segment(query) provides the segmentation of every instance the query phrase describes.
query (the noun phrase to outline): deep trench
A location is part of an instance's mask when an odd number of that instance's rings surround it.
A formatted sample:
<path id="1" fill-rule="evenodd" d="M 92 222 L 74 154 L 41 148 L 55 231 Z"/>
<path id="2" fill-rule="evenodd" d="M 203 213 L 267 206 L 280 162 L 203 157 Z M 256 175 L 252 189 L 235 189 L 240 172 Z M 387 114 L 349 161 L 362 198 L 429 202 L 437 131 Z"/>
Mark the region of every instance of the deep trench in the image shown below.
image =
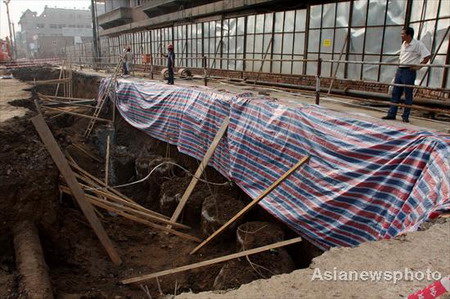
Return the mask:
<path id="1" fill-rule="evenodd" d="M 44 149 L 28 119 L 37 112 L 33 111 L 20 120 L 15 120 L 14 126 L 23 126 L 23 139 L 11 144 L 9 149 L 1 153 L 5 159 L 20 147 L 25 156 L 38 151 L 42 156 L 31 162 L 40 166 L 25 175 L 21 171 L 30 161 L 12 161 L 11 168 L 15 167 L 25 183 L 19 186 L 17 181 L 5 180 L 1 185 L 1 191 L 12 194 L 4 197 L 3 205 L 12 211 L 1 226 L 0 273 L 5 272 L 8 299 L 21 297 L 20 275 L 15 268 L 11 229 L 21 219 L 32 220 L 38 228 L 55 296 L 74 294 L 84 298 L 107 298 L 117 296 L 142 299 L 146 295 L 138 285 L 121 285 L 120 280 L 126 278 L 193 263 L 251 248 L 262 246 L 297 236 L 293 231 L 258 206 L 254 208 L 230 230 L 196 255 L 188 255 L 196 243 L 130 221 L 101 209 L 101 220 L 109 236 L 116 245 L 123 262 L 119 267 L 113 265 L 71 196 L 59 193 L 58 189 L 61 179 L 48 154 Z M 46 115 L 46 120 L 61 148 L 69 153 L 81 167 L 99 178 L 105 177 L 106 136 L 110 135 L 112 139 L 110 177 L 112 186 L 131 182 L 146 176 L 153 167 L 164 161 L 170 161 L 180 165 L 194 173 L 200 162 L 179 152 L 176 147 L 153 138 L 131 126 L 117 114 L 113 127 L 97 124 L 92 136 L 86 141 L 82 136 L 89 120 L 70 115 Z M 304 239 L 298 244 L 236 260 L 164 277 L 146 283 L 153 297 L 190 291 L 220 290 L 234 288 L 257 279 L 265 279 L 276 274 L 286 273 L 309 266 L 313 258 L 319 256 L 323 252 Z M 204 238 L 240 210 L 251 199 L 233 183 L 220 186 L 201 183 L 196 186 L 181 217 L 183 223 L 192 227 L 190 234 Z M 146 208 L 171 216 L 179 199 L 192 178 L 177 166 L 170 165 L 160 169 L 145 182 L 119 190 Z M 73 79 L 74 98 L 92 98 L 96 96 L 101 77 L 75 72 Z M 47 68 L 15 70 L 14 76 L 22 80 L 45 80 L 58 78 L 58 70 Z M 56 92 L 54 86 L 34 87 L 32 98 L 14 103 L 34 110 L 33 99 L 39 99 L 37 92 L 52 95 Z M 222 183 L 228 180 L 209 166 L 202 177 L 209 181 Z M 97 160 L 77 149 L 76 144 L 82 144 Z M 102 117 L 112 119 L 112 109 L 103 112 Z M 17 192 L 17 188 L 28 188 L 34 190 L 22 193 Z M 0 132 L 3 135 L 14 134 L 6 129 Z M 237 231 L 241 239 L 244 235 L 246 240 L 237 241 Z M 204 213 L 215 218 L 202 217 L 202 208 Z M 34 204 L 28 205 L 28 200 L 33 200 Z M 14 140 L 12 135 L 5 140 Z M 33 146 L 24 146 L 28 142 Z"/>

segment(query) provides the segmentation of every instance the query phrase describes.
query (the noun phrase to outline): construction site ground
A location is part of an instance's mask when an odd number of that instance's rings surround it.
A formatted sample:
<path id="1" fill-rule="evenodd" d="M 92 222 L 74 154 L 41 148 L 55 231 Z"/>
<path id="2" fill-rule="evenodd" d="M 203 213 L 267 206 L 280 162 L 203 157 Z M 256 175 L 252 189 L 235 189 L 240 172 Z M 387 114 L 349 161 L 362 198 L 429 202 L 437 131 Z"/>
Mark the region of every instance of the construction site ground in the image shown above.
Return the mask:
<path id="1" fill-rule="evenodd" d="M 120 279 L 180 266 L 231 253 L 235 250 L 236 244 L 224 242 L 215 245 L 201 255 L 190 256 L 189 252 L 195 247 L 195 243 L 140 226 L 119 217 L 106 216 L 102 221 L 108 234 L 116 244 L 124 263 L 117 267 L 112 264 L 81 213 L 62 199 L 56 202 L 58 173 L 45 149 L 39 146 L 39 138 L 29 120 L 35 110 L 30 89 L 32 85 L 16 79 L 0 79 L 0 134 L 0 178 L 18 190 L 8 190 L 10 198 L 3 198 L 0 207 L 4 212 L 3 223 L 12 223 L 16 217 L 45 219 L 38 227 L 46 232 L 40 235 L 53 286 L 59 298 L 146 298 L 145 292 L 138 286 L 131 287 L 120 285 Z M 161 278 L 158 283 L 152 281 L 148 283 L 152 297 L 181 293 L 180 298 L 277 298 L 306 297 L 310 298 L 337 297 L 345 298 L 352 297 L 404 297 L 432 283 L 428 280 L 374 281 L 311 281 L 316 268 L 322 271 L 402 271 L 406 268 L 415 271 L 437 271 L 443 276 L 450 274 L 450 218 L 439 218 L 434 222 L 422 226 L 424 231 L 407 234 L 396 239 L 366 243 L 356 248 L 333 249 L 322 254 L 318 253 L 311 264 L 293 272 L 258 280 L 229 291 L 201 292 L 211 288 L 215 275 L 220 271 L 221 265 L 210 266 L 206 271 L 200 269 Z M 20 298 L 23 294 L 18 284 L 18 274 L 14 269 L 14 250 L 10 234 L 6 228 L 0 230 L 0 298 Z M 209 87 L 238 93 L 246 91 L 262 94 L 286 101 L 314 104 L 315 98 L 314 93 L 299 91 L 295 92 L 222 80 L 214 80 L 207 82 Z M 320 104 L 324 107 L 379 122 L 386 113 L 387 103 L 375 106 L 349 98 L 322 95 Z M 80 141 L 88 121 L 70 117 L 64 120 L 56 119 L 49 124 L 59 144 L 66 145 Z M 388 121 L 398 128 L 406 127 L 450 133 L 450 122 L 425 118 L 422 113 L 413 112 L 410 125 L 397 121 Z M 104 165 L 96 163 L 79 152 L 70 151 L 81 166 L 100 177 Z M 203 80 L 176 80 L 175 84 L 185 86 L 203 85 Z M 86 74 L 106 77 L 108 74 L 85 70 Z M 53 169 L 44 180 L 41 170 Z M 143 134 L 125 137 L 130 138 L 145 138 Z M 23 202 L 25 198 L 36 198 L 33 202 Z M 27 183 L 15 181 L 16 176 Z"/>

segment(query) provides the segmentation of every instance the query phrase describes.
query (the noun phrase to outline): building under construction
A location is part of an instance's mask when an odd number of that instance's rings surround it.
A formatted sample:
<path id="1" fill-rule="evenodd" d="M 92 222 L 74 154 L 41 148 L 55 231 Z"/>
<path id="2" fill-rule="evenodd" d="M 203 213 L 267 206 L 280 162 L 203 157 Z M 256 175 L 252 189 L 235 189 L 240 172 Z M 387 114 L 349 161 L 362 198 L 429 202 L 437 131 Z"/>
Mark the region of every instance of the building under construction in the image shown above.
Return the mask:
<path id="1" fill-rule="evenodd" d="M 18 60 L 2 63 L 0 110 L 0 217 L 0 298 L 150 298 L 170 296 L 185 298 L 371 297 L 438 296 L 450 291 L 450 127 L 450 81 L 449 77 L 450 1 L 387 0 L 313 1 L 232 0 L 228 1 L 134 0 L 102 0 L 106 12 L 94 11 L 93 40 L 58 49 L 50 59 Z M 405 63 L 405 53 L 420 41 L 425 49 L 417 63 Z M 415 73 L 410 83 L 399 80 L 401 72 Z M 408 27 L 413 28 L 415 40 L 408 40 Z M 406 98 L 397 103 L 394 97 L 405 92 Z"/>

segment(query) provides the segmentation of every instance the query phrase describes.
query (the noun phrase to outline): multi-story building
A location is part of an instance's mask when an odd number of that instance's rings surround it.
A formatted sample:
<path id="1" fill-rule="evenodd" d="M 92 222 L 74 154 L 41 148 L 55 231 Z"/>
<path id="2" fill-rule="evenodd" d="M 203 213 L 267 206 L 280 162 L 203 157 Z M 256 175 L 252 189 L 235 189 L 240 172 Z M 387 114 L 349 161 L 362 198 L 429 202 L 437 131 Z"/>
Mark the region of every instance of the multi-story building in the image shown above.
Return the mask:
<path id="1" fill-rule="evenodd" d="M 101 33 L 102 55 L 117 58 L 126 46 L 131 46 L 136 58 L 135 63 L 140 64 L 144 54 L 152 54 L 154 65 L 164 65 L 164 60 L 159 59 L 161 52 L 165 52 L 167 44 L 174 43 L 178 67 L 202 68 L 202 58 L 208 59 L 208 67 L 218 75 L 250 77 L 259 73 L 270 74 L 268 81 L 298 82 L 297 75 L 302 77 L 300 84 L 309 85 L 314 84 L 314 78 L 320 68 L 322 77 L 335 77 L 342 80 L 342 88 L 346 88 L 350 80 L 368 81 L 389 83 L 394 76 L 397 63 L 401 41 L 400 34 L 403 26 L 411 26 L 416 32 L 414 37 L 422 41 L 433 54 L 432 64 L 443 65 L 450 61 L 448 28 L 450 23 L 450 0 L 423 1 L 417 0 L 263 0 L 104 0 L 106 13 L 98 15 L 98 24 L 103 29 Z M 450 88 L 450 71 L 446 68 L 433 68 L 428 71 L 424 68 L 418 74 L 418 80 L 428 87 Z M 336 60 L 344 60 L 348 62 L 339 64 Z"/>
<path id="2" fill-rule="evenodd" d="M 92 27 L 92 16 L 90 10 L 55 8 L 51 8 L 46 6 L 41 15 L 27 9 L 20 18 L 19 24 L 21 27 L 17 40 L 18 47 L 22 57 L 35 58 L 44 58 L 62 56 L 65 47 L 85 42 L 92 41 L 93 32 Z"/>

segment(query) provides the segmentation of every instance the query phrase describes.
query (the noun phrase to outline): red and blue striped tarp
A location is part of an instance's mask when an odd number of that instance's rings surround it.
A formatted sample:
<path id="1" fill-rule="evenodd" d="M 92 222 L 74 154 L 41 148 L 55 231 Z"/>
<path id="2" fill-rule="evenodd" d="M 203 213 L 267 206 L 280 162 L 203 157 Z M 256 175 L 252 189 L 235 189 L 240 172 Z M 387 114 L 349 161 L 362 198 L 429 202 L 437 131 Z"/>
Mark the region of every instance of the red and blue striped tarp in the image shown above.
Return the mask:
<path id="1" fill-rule="evenodd" d="M 114 97 L 122 117 L 135 127 L 158 139 L 176 145 L 179 151 L 198 159 L 202 159 L 225 117 L 229 116 L 231 121 L 227 133 L 221 140 L 209 164 L 235 183 L 251 197 L 255 198 L 303 157 L 310 154 L 311 159 L 265 198 L 260 205 L 274 216 L 322 248 L 341 246 L 355 246 L 364 242 L 393 237 L 415 229 L 432 215 L 450 209 L 450 138 L 412 127 L 404 128 L 390 122 L 333 111 L 316 105 L 293 104 L 247 93 L 239 94 L 215 91 L 209 88 L 172 86 L 141 80 L 130 80 L 120 79 L 116 87 Z M 107 79 L 101 83 L 104 88 Z"/>

